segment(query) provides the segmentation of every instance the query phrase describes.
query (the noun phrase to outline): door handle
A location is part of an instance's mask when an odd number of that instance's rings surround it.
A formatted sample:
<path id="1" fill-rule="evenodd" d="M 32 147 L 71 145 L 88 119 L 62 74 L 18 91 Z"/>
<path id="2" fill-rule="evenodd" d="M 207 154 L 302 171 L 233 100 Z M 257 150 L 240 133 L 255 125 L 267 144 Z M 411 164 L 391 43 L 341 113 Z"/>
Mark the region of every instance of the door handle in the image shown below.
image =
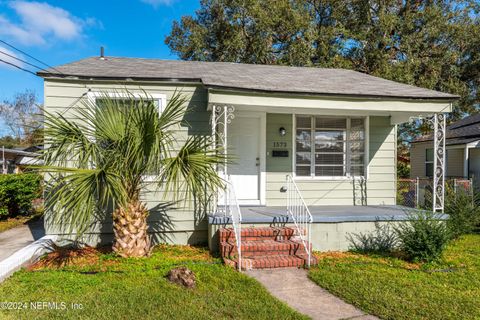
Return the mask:
<path id="1" fill-rule="evenodd" d="M 259 166 L 260 164 L 260 159 L 258 156 L 256 159 L 256 166 Z"/>

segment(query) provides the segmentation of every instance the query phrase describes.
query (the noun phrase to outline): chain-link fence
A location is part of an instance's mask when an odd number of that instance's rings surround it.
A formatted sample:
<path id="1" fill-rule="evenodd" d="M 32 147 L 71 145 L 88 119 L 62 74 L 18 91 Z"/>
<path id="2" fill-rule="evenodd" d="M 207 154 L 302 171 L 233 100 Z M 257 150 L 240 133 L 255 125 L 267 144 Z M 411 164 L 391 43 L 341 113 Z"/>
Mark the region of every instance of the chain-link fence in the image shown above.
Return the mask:
<path id="1" fill-rule="evenodd" d="M 433 179 L 429 178 L 418 178 L 414 179 L 397 179 L 397 205 L 400 205 L 413 208 L 431 209 L 433 204 Z M 445 180 L 446 190 L 454 192 L 456 194 L 460 192 L 464 192 L 468 194 L 473 194 L 473 188 L 472 179 L 453 178 Z"/>

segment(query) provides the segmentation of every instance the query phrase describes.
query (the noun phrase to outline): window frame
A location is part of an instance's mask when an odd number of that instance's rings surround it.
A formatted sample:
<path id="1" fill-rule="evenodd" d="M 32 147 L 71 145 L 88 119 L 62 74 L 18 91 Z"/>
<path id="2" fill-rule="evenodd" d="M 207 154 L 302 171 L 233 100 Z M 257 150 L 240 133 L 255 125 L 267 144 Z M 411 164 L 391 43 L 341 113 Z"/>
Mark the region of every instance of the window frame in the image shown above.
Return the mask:
<path id="1" fill-rule="evenodd" d="M 156 101 L 158 101 L 159 115 L 165 110 L 166 106 L 166 94 L 154 93 L 130 93 L 110 91 L 90 91 L 87 95 L 88 100 L 92 103 L 96 104 L 96 100 L 103 97 L 107 96 L 111 98 L 120 100 L 123 99 L 127 99 L 133 96 L 134 98 L 139 100 L 142 99 Z"/>
<path id="2" fill-rule="evenodd" d="M 343 116 L 314 114 L 292 114 L 292 175 L 295 180 L 352 180 L 355 178 L 363 178 L 368 181 L 369 175 L 369 167 L 368 163 L 369 159 L 369 116 Z M 349 148 L 350 143 L 351 123 L 351 119 L 362 119 L 364 126 L 364 149 L 363 153 L 364 161 L 364 174 L 361 176 L 352 176 L 350 173 L 351 162 L 346 160 L 348 156 L 352 152 L 344 151 L 344 161 L 343 166 L 348 174 L 341 176 L 318 176 L 314 175 L 314 170 L 312 173 L 312 168 L 315 169 L 315 149 L 310 150 L 311 155 L 310 172 L 310 176 L 299 176 L 296 172 L 296 164 L 297 142 L 296 138 L 297 126 L 297 117 L 309 117 L 311 120 L 311 128 L 310 128 L 313 139 L 316 128 L 315 117 L 342 119 L 346 119 L 346 126 L 345 130 L 346 136 L 344 141 L 345 149 Z M 315 148 L 314 144 L 311 148 Z"/>
<path id="3" fill-rule="evenodd" d="M 425 177 L 432 177 L 433 179 L 433 174 L 435 170 L 434 160 L 435 158 L 434 151 L 435 153 L 434 148 L 425 148 L 425 159 L 424 163 Z M 432 174 L 428 176 L 428 172 L 427 165 L 430 164 L 432 165 Z M 432 160 L 428 160 L 428 154 L 429 150 L 431 150 L 433 159 Z"/>

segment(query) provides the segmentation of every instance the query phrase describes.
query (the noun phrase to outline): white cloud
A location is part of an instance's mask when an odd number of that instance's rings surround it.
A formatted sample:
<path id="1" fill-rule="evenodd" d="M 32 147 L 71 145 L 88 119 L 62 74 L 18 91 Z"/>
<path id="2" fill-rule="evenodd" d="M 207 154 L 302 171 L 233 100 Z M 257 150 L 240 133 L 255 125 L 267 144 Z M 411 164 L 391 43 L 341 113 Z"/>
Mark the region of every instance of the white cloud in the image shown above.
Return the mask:
<path id="1" fill-rule="evenodd" d="M 71 13 L 61 8 L 45 3 L 37 2 L 13 1 L 8 4 L 15 12 L 18 15 L 19 23 L 14 23 L 4 16 L 0 16 L 0 35 L 8 36 L 25 45 L 42 45 L 47 43 L 51 38 L 63 40 L 73 40 L 81 37 L 85 27 L 102 26 L 97 20 L 93 18 L 82 19 L 72 15 Z"/>
<path id="2" fill-rule="evenodd" d="M 140 0 L 143 2 L 147 4 L 149 4 L 156 8 L 159 6 L 164 5 L 169 6 L 173 4 L 173 3 L 177 1 L 178 0 Z"/>
<path id="3" fill-rule="evenodd" d="M 9 20 L 2 16 L 0 16 L 0 35 L 15 39 L 19 42 L 25 44 L 30 44 L 34 45 L 43 44 L 45 41 L 42 36 L 37 33 L 33 33 L 20 26 L 18 26 L 10 22 Z"/>
<path id="4" fill-rule="evenodd" d="M 25 67 L 24 63 L 14 58 L 18 58 L 23 60 L 22 56 L 16 54 L 10 50 L 4 47 L 0 46 L 0 59 L 9 63 L 11 63 L 21 67 Z M 11 66 L 10 66 L 2 62 L 1 64 L 0 62 L 0 67 L 13 68 L 15 67 Z"/>

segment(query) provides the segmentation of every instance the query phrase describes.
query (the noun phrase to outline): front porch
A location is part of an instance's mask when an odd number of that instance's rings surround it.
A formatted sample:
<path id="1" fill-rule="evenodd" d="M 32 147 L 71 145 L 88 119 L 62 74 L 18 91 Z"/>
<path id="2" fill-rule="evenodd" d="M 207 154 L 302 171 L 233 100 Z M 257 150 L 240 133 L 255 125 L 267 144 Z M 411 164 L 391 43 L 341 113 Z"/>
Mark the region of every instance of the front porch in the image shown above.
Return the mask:
<path id="1" fill-rule="evenodd" d="M 363 206 L 341 205 L 332 205 L 328 206 L 308 206 L 312 217 L 312 222 L 310 226 L 311 245 L 315 251 L 346 251 L 350 249 L 349 237 L 354 234 L 372 232 L 375 228 L 375 223 L 397 223 L 408 219 L 408 215 L 417 209 L 396 205 L 371 205 Z M 285 206 L 240 206 L 242 228 L 271 228 L 275 229 L 289 227 L 295 229 L 295 225 Z M 208 216 L 208 225 L 209 247 L 211 251 L 217 251 L 220 245 L 218 235 L 218 230 L 232 225 L 231 215 L 213 214 Z M 446 215 L 440 217 L 446 218 Z"/>
<path id="2" fill-rule="evenodd" d="M 360 206 L 338 205 L 333 205 L 329 206 L 308 206 L 313 219 L 312 223 L 332 223 L 355 222 L 393 221 L 401 221 L 408 219 L 408 213 L 417 210 L 411 208 L 398 205 L 374 205 Z M 287 212 L 287 208 L 280 206 L 240 206 L 242 218 L 242 224 L 262 224 L 279 225 L 293 223 Z M 209 215 L 209 224 L 220 225 L 226 225 L 231 224 L 231 216 L 213 215 Z"/>
<path id="3" fill-rule="evenodd" d="M 211 111 L 212 136 L 216 145 L 230 160 L 217 167 L 220 174 L 227 182 L 226 190 L 220 194 L 217 208 L 208 216 L 208 240 L 211 251 L 220 250 L 222 256 L 242 268 L 248 268 L 249 263 L 265 267 L 262 259 L 276 266 L 274 256 L 294 264 L 311 262 L 311 251 L 345 251 L 350 249 L 350 238 L 353 234 L 374 232 L 377 223 L 397 222 L 408 219 L 408 214 L 412 209 L 397 205 L 396 168 L 397 144 L 396 125 L 415 117 L 430 116 L 435 138 L 434 176 L 432 210 L 443 211 L 445 147 L 444 133 L 445 121 L 444 111 L 448 111 L 451 106 L 443 102 L 427 103 L 423 101 L 387 101 L 363 99 L 346 100 L 329 97 L 302 97 L 265 95 L 252 93 L 222 92 L 211 90 L 209 94 L 209 107 Z"/>

